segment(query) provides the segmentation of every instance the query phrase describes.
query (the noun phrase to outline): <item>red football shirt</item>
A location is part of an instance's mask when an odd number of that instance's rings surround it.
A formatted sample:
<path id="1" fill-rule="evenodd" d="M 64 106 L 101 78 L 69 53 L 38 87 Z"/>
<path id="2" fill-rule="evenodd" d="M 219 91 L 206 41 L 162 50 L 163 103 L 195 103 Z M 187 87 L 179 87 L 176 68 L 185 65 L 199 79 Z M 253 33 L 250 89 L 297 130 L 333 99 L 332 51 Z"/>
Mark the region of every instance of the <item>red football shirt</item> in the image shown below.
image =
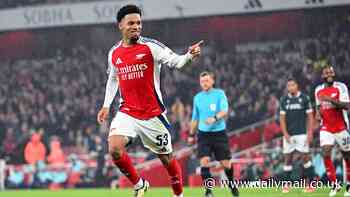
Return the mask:
<path id="1" fill-rule="evenodd" d="M 333 86 L 327 87 L 323 84 L 318 86 L 315 90 L 316 105 L 320 107 L 320 112 L 322 119 L 321 126 L 321 130 L 333 133 L 337 133 L 348 129 L 348 118 L 346 110 L 341 109 L 337 109 L 332 103 L 325 101 L 320 101 L 320 96 L 327 96 L 342 102 L 349 102 L 349 96 L 347 87 L 344 83 L 338 82 L 334 82 Z"/>
<path id="2" fill-rule="evenodd" d="M 141 37 L 136 44 L 129 47 L 124 47 L 120 42 L 111 49 L 108 56 L 109 70 L 111 72 L 116 76 L 119 84 L 120 102 L 119 111 L 120 111 L 138 119 L 145 120 L 155 117 L 161 114 L 165 111 L 160 85 L 160 72 L 162 63 L 171 67 L 180 67 L 190 61 L 192 57 L 190 54 L 180 56 L 173 52 L 169 48 L 155 40 L 147 38 Z"/>

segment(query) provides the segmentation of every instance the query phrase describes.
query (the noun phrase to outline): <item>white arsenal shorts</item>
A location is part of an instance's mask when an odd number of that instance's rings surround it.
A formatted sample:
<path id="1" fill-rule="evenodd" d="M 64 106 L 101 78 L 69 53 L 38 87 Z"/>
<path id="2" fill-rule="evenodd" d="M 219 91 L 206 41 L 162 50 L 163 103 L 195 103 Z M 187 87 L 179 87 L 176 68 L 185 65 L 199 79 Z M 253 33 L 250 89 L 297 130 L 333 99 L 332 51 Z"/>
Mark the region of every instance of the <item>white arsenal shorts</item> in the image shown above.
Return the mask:
<path id="1" fill-rule="evenodd" d="M 321 130 L 320 133 L 320 145 L 321 147 L 327 145 L 335 145 L 335 143 L 337 143 L 342 151 L 350 151 L 350 136 L 349 132 L 345 130 L 338 133 L 333 133 L 326 131 Z"/>
<path id="2" fill-rule="evenodd" d="M 140 120 L 133 117 L 129 115 L 119 111 L 113 119 L 110 127 L 109 136 L 118 135 L 126 136 L 134 138 L 134 137 L 139 136 L 142 141 L 144 146 L 149 149 L 153 152 L 157 154 L 168 154 L 172 152 L 172 148 L 170 131 L 171 127 L 167 119 L 164 115 L 160 115 L 156 117 L 146 120 Z"/>

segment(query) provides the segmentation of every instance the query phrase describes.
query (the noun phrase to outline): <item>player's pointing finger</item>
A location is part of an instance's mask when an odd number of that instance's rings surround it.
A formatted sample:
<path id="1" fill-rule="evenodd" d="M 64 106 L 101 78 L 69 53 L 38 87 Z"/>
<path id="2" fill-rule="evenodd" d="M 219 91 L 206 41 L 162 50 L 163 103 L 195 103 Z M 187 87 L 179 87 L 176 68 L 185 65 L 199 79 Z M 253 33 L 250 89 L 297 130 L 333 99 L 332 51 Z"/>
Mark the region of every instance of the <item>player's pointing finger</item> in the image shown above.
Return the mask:
<path id="1" fill-rule="evenodd" d="M 204 43 L 204 40 L 202 40 L 198 42 L 193 46 L 199 46 Z"/>

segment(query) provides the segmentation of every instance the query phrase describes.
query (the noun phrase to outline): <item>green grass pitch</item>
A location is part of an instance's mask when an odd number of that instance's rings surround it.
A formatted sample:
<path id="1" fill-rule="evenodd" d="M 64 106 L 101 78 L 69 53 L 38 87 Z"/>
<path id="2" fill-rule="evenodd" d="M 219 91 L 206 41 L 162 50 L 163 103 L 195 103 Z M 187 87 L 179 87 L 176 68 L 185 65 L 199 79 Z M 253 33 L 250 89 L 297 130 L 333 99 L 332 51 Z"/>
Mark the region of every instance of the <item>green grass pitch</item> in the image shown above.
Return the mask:
<path id="1" fill-rule="evenodd" d="M 115 190 L 103 189 L 65 189 L 57 191 L 41 190 L 8 190 L 0 192 L 0 197 L 132 197 L 134 192 L 130 189 L 119 189 Z M 313 193 L 303 193 L 301 189 L 292 189 L 290 193 L 283 194 L 280 189 L 276 191 L 276 189 L 250 189 L 246 188 L 244 189 L 240 189 L 241 193 L 240 197 L 324 197 L 328 197 L 328 193 L 329 189 L 319 189 Z M 145 197 L 172 197 L 170 188 L 152 188 L 146 193 Z M 185 197 L 203 197 L 203 189 L 199 188 L 185 188 Z M 230 193 L 227 189 L 215 188 L 214 193 L 215 197 L 231 197 Z M 335 196 L 337 197 L 343 196 L 344 189 Z"/>

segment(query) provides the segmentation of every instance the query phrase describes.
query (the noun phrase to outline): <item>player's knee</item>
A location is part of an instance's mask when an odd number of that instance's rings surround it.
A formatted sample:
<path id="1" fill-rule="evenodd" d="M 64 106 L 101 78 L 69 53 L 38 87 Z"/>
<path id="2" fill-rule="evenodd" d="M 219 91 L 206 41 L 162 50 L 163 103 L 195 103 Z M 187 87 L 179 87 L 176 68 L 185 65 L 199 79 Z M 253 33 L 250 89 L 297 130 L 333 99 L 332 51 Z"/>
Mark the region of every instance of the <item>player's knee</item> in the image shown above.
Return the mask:
<path id="1" fill-rule="evenodd" d="M 114 135 L 109 137 L 109 153 L 114 160 L 117 160 L 121 157 L 122 153 L 123 152 L 128 141 L 127 140 L 129 139 L 124 136 L 123 136 Z"/>
<path id="2" fill-rule="evenodd" d="M 291 165 L 292 161 L 292 156 L 288 154 L 289 155 L 285 155 L 284 157 L 284 161 L 285 165 Z"/>
<path id="3" fill-rule="evenodd" d="M 220 161 L 221 165 L 226 169 L 230 169 L 231 168 L 231 164 L 230 160 L 224 160 Z"/>
<path id="4" fill-rule="evenodd" d="M 121 147 L 117 146 L 110 146 L 109 148 L 109 152 L 110 156 L 114 159 L 112 160 L 118 160 L 121 156 L 123 151 Z"/>
<path id="5" fill-rule="evenodd" d="M 209 165 L 210 160 L 209 157 L 204 157 L 200 159 L 200 165 L 203 167 L 208 167 Z"/>
<path id="6" fill-rule="evenodd" d="M 308 163 L 311 159 L 309 155 L 308 154 L 304 154 L 303 157 L 303 161 L 304 163 Z"/>
<path id="7" fill-rule="evenodd" d="M 331 155 L 332 149 L 329 147 L 323 147 L 322 150 L 322 155 L 325 157 L 330 157 Z"/>
<path id="8" fill-rule="evenodd" d="M 172 158 L 172 155 L 170 154 L 159 154 L 158 156 L 163 165 L 168 166 L 169 165 Z"/>

